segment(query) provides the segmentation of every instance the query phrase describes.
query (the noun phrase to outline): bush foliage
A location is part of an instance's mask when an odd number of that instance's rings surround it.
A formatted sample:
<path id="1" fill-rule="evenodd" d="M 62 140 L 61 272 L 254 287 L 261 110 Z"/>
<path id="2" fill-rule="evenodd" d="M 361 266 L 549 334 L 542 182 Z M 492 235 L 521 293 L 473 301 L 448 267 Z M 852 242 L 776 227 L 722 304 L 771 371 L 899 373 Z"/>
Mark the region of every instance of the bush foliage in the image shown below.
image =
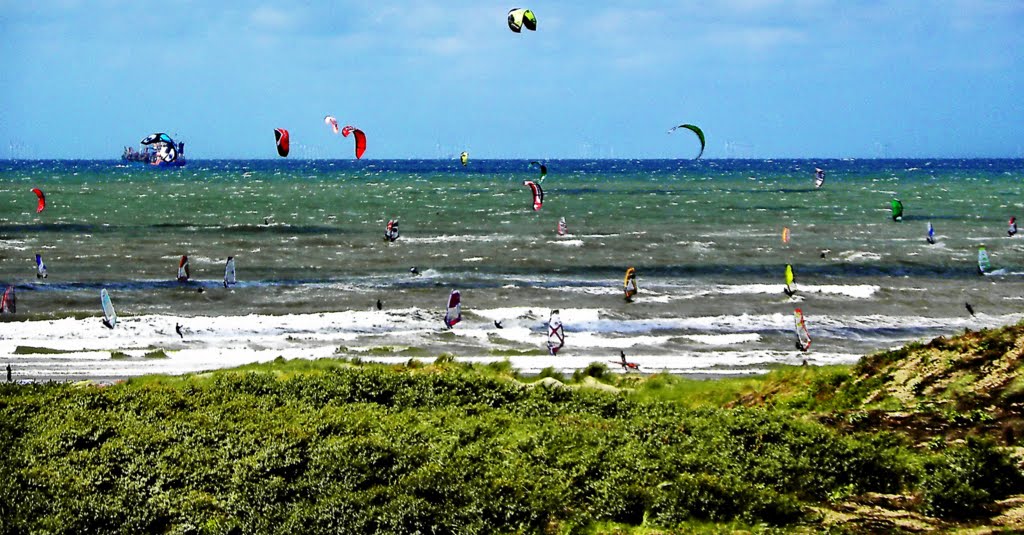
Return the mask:
<path id="1" fill-rule="evenodd" d="M 303 373 L 239 371 L 84 388 L 61 384 L 0 387 L 0 533 L 326 533 L 330 532 L 447 533 L 573 532 L 605 524 L 669 528 L 703 521 L 785 525 L 809 521 L 807 506 L 849 492 L 917 492 L 929 512 L 949 517 L 974 515 L 1021 484 L 1020 474 L 1002 453 L 978 441 L 936 452 L 913 450 L 892 434 L 843 435 L 787 409 L 690 409 L 679 403 L 584 389 L 529 388 L 518 382 L 451 364 L 406 367 L 351 366 L 311 369 Z M 587 375 L 604 375 L 597 367 Z"/>

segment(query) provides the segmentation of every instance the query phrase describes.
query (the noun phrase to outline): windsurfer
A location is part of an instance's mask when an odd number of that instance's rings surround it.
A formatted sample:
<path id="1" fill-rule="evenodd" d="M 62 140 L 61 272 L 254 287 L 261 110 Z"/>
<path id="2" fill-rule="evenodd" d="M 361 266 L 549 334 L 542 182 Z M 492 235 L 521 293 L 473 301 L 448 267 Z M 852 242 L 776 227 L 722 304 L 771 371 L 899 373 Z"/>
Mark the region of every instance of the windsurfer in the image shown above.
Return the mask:
<path id="1" fill-rule="evenodd" d="M 390 220 L 387 224 L 385 233 L 384 238 L 386 241 L 393 242 L 400 237 L 398 219 L 394 220 Z"/>
<path id="2" fill-rule="evenodd" d="M 103 325 L 109 329 L 114 329 L 114 325 L 113 325 L 105 318 L 103 318 L 102 321 Z"/>

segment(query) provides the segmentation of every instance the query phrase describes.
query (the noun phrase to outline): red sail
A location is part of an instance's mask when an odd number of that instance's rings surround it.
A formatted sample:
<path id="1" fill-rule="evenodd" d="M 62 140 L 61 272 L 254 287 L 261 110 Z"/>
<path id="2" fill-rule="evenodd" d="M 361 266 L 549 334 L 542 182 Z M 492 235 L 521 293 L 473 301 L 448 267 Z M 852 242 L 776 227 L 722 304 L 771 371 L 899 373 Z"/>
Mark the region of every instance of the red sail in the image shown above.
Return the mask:
<path id="1" fill-rule="evenodd" d="M 287 130 L 282 128 L 277 128 L 275 131 L 275 135 L 278 155 L 282 157 L 287 157 L 290 149 L 289 134 Z"/>

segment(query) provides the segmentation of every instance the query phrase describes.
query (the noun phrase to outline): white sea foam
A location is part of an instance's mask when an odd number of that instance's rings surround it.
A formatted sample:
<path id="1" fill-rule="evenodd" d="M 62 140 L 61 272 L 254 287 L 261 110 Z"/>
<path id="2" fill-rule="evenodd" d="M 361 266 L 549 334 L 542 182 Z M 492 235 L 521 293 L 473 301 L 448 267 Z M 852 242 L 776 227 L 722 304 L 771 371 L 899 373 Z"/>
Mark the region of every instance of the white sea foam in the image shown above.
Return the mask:
<path id="1" fill-rule="evenodd" d="M 781 283 L 773 284 L 714 285 L 709 287 L 697 287 L 683 286 L 679 287 L 665 286 L 672 289 L 670 299 L 691 299 L 713 295 L 771 294 L 781 294 L 785 285 Z M 823 294 L 840 295 L 862 299 L 870 298 L 879 290 L 879 286 L 866 284 L 852 285 L 827 285 L 797 284 L 797 295 L 804 294 Z M 641 293 L 641 297 L 647 295 Z"/>
<path id="2" fill-rule="evenodd" d="M 742 334 L 708 335 L 687 335 L 682 338 L 709 345 L 731 345 L 749 342 L 758 341 L 761 337 L 755 333 L 744 333 Z"/>
<path id="3" fill-rule="evenodd" d="M 876 261 L 881 259 L 882 255 L 874 252 L 866 251 L 842 251 L 838 255 L 841 259 L 848 262 L 859 262 Z"/>

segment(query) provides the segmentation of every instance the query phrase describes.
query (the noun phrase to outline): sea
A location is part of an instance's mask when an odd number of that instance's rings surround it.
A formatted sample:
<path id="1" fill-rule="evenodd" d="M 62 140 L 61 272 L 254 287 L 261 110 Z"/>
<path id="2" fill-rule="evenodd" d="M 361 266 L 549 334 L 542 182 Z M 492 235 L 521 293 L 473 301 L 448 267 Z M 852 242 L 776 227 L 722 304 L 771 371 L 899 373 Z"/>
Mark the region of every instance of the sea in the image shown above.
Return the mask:
<path id="1" fill-rule="evenodd" d="M 453 160 L 199 160 L 171 169 L 109 161 L 0 161 L 0 284 L 16 289 L 17 310 L 0 318 L 0 356 L 22 380 L 113 378 L 149 373 L 184 373 L 276 358 L 356 357 L 394 363 L 449 354 L 458 359 L 489 362 L 507 359 L 526 372 L 576 370 L 596 361 L 615 369 L 622 353 L 643 371 L 704 376 L 759 373 L 779 364 L 842 364 L 910 342 L 1014 323 L 1024 318 L 1024 234 L 1008 236 L 1008 219 L 1024 215 L 1024 159 L 548 160 L 546 178 L 527 160 L 470 160 L 466 167 Z M 557 309 L 564 325 L 565 345 L 555 356 L 547 352 L 548 318 Z M 449 330 L 442 321 L 451 290 L 461 291 L 463 320 Z M 120 320 L 113 331 L 101 325 L 100 289 L 107 289 Z M 796 348 L 794 310 L 802 310 L 812 342 L 806 353 Z M 623 298 L 623 274 L 634 266 L 640 293 L 630 302 Z M 180 256 L 189 255 L 192 281 L 175 281 Z M 238 283 L 224 287 L 224 264 L 234 256 Z M 386 223 L 397 218 L 402 237 L 391 243 L 383 238 Z M 783 294 L 785 265 L 793 265 L 796 294 Z M 979 246 L 987 249 L 993 270 L 980 275 L 977 260 Z M 544 188 L 543 206 L 535 211 L 528 179 Z M 901 222 L 893 221 L 890 202 L 897 197 L 905 207 Z M 36 278 L 35 254 L 42 254 L 49 276 Z M 33 187 L 45 192 L 46 207 L 39 213 Z M 815 168 L 827 173 L 822 188 L 814 187 Z M 926 242 L 928 223 L 934 225 L 936 244 Z M 567 234 L 555 232 L 564 217 Z"/>

